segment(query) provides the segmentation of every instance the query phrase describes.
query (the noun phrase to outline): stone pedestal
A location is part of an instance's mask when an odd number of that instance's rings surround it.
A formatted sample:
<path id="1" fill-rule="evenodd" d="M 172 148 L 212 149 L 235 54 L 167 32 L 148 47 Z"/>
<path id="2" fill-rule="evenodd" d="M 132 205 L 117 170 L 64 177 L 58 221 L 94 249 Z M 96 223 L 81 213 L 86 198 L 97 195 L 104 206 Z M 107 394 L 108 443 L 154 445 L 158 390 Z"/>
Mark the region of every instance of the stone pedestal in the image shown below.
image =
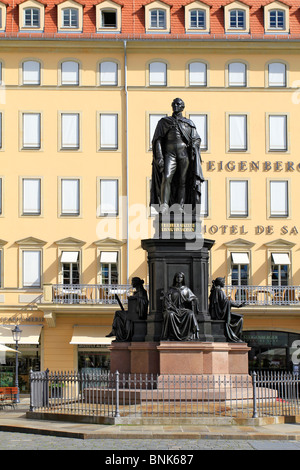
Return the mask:
<path id="1" fill-rule="evenodd" d="M 199 303 L 200 313 L 197 319 L 200 327 L 200 341 L 215 341 L 211 332 L 211 321 L 208 311 L 208 268 L 209 252 L 215 241 L 204 239 L 187 240 L 182 238 L 180 239 L 152 239 L 142 240 L 142 246 L 148 253 L 149 279 L 149 313 L 147 323 L 147 330 L 146 341 L 159 341 L 161 336 L 162 326 L 162 311 L 161 295 L 162 291 L 167 291 L 172 284 L 175 273 L 180 271 L 184 273 L 186 284 L 198 298 Z"/>
<path id="2" fill-rule="evenodd" d="M 231 375 L 248 374 L 248 351 L 251 349 L 244 343 L 199 342 L 187 342 L 163 341 L 158 343 L 150 342 L 128 343 L 112 343 L 110 347 L 111 357 L 111 372 L 120 371 L 118 372 L 143 374 L 157 374 L 161 376 L 175 375 Z"/>

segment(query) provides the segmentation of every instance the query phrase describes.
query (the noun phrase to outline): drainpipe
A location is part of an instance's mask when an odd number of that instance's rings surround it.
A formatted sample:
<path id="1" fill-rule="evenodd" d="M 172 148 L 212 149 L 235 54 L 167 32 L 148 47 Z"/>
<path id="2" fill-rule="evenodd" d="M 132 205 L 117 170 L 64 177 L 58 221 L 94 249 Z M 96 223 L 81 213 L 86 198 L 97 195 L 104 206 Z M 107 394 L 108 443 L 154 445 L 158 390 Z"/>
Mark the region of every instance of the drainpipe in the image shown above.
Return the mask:
<path id="1" fill-rule="evenodd" d="M 129 279 L 129 162 L 128 139 L 128 100 L 127 77 L 127 41 L 125 40 L 123 41 L 124 47 L 124 79 L 125 101 L 125 128 L 126 150 L 126 193 L 127 191 L 126 205 L 127 219 L 126 224 L 127 250 L 127 284 L 130 284 Z"/>

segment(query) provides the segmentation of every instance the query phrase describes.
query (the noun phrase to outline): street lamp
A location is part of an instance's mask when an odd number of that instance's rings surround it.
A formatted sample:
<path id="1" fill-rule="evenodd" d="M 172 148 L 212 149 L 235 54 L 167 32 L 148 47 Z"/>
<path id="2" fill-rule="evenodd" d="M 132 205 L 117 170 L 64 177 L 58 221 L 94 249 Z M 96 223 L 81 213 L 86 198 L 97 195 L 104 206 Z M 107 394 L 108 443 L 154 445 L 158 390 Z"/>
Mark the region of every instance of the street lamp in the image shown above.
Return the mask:
<path id="1" fill-rule="evenodd" d="M 16 344 L 16 367 L 15 382 L 15 386 L 17 389 L 17 394 L 16 403 L 20 403 L 19 394 L 18 374 L 18 344 L 20 340 L 22 331 L 20 329 L 18 325 L 16 325 L 12 332 L 13 339 Z"/>

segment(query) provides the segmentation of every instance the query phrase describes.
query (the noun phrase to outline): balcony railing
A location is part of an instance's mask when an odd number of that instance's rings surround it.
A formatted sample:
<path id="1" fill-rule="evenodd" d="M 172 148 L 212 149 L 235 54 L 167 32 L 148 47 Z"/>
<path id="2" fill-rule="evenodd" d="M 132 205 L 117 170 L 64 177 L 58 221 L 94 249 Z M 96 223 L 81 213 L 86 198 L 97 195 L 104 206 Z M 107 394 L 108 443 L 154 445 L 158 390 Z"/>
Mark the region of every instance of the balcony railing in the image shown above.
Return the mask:
<path id="1" fill-rule="evenodd" d="M 101 284 L 81 284 L 59 285 L 57 284 L 52 286 L 52 295 L 53 303 L 58 304 L 92 304 L 109 305 L 114 304 L 118 305 L 118 302 L 115 296 L 117 294 L 122 304 L 127 304 L 128 295 L 132 295 L 132 289 L 131 285 Z"/>
<path id="2" fill-rule="evenodd" d="M 127 304 L 129 295 L 133 295 L 132 286 L 128 284 L 72 284 L 70 285 L 56 284 L 52 286 L 52 302 L 56 304 L 82 304 L 115 305 L 119 305 L 115 293 L 123 305 Z M 244 302 L 249 306 L 288 306 L 300 304 L 300 286 L 247 286 L 225 286 L 224 289 L 227 297 L 236 302 Z"/>
<path id="3" fill-rule="evenodd" d="M 283 306 L 299 304 L 300 300 L 300 286 L 251 286 L 247 285 L 245 286 L 225 286 L 224 290 L 228 298 L 237 302 L 245 302 L 246 305 L 253 306 L 261 306 L 274 305 Z"/>

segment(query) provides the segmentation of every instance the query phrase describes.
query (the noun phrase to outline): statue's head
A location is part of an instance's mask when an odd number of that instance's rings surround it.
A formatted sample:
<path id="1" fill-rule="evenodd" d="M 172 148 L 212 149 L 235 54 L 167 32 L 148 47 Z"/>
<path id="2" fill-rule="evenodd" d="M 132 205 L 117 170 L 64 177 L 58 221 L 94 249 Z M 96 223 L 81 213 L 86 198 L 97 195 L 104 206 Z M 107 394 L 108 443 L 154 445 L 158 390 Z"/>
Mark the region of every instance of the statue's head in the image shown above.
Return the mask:
<path id="1" fill-rule="evenodd" d="M 184 101 L 180 98 L 175 98 L 172 103 L 172 108 L 174 112 L 182 112 L 184 110 L 185 106 L 185 105 Z"/>
<path id="2" fill-rule="evenodd" d="M 178 272 L 176 273 L 175 274 L 173 280 L 173 285 L 174 287 L 177 283 L 178 284 L 184 285 L 185 283 L 185 276 L 183 272 Z"/>
<path id="3" fill-rule="evenodd" d="M 223 277 L 217 277 L 213 282 L 215 287 L 216 286 L 224 287 L 225 283 L 225 278 Z"/>
<path id="4" fill-rule="evenodd" d="M 132 286 L 134 287 L 143 286 L 144 282 L 144 280 L 143 280 L 138 277 L 133 277 L 132 280 Z"/>

